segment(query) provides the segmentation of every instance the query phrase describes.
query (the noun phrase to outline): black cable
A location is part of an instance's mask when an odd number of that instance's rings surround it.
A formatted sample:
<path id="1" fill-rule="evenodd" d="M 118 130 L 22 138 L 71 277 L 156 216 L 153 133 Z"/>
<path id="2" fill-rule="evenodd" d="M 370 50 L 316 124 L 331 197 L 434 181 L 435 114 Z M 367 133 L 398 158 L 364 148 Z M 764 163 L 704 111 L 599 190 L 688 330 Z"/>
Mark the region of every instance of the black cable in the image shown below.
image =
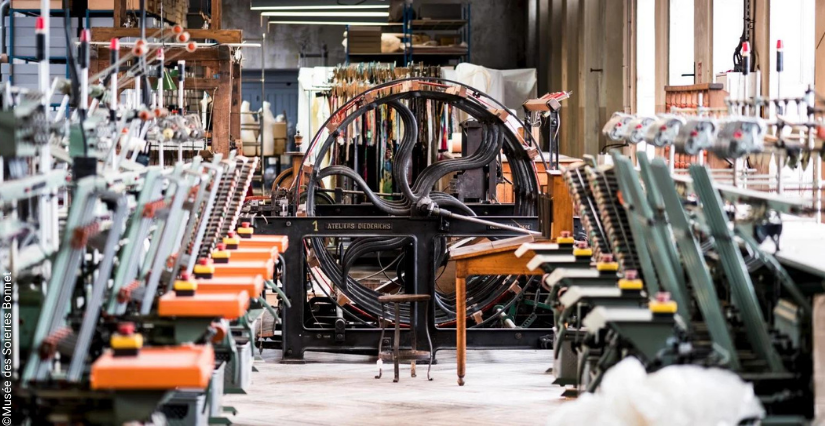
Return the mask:
<path id="1" fill-rule="evenodd" d="M 385 96 L 352 112 L 335 126 L 339 129 L 345 128 L 368 111 L 382 105 L 395 109 L 407 129 L 395 152 L 395 169 L 398 173 L 395 183 L 400 186 L 409 185 L 406 174 L 412 164 L 405 157 L 411 160 L 412 148 L 418 145 L 418 123 L 411 109 L 398 102 L 407 100 L 414 107 L 427 100 L 448 103 L 482 121 L 495 124 L 488 126 L 481 146 L 473 155 L 454 161 L 443 161 L 424 168 L 418 174 L 413 187 L 399 191 L 403 194 L 400 201 L 390 201 L 376 196 L 355 170 L 345 166 L 322 167 L 320 161 L 335 144 L 335 139 L 341 134 L 336 130 L 332 131 L 319 150 L 313 149 L 317 160 L 311 176 L 307 183 L 307 214 L 314 215 L 314 196 L 319 180 L 325 176 L 340 174 L 354 180 L 371 202 L 386 214 L 395 215 L 408 215 L 414 199 L 427 195 L 436 203 L 457 208 L 473 215 L 472 210 L 453 197 L 443 193 L 431 192 L 434 177 L 440 178 L 444 172 L 456 166 L 467 167 L 478 161 L 482 166 L 492 161 L 502 149 L 509 160 L 513 174 L 516 215 L 535 215 L 538 187 L 534 165 L 519 140 L 510 132 L 501 128 L 499 123 L 486 106 L 474 101 L 446 93 L 424 90 L 415 92 L 406 92 Z M 352 300 L 354 304 L 368 314 L 375 316 L 381 310 L 377 300 L 379 293 L 362 285 L 347 275 L 342 274 L 341 268 L 320 239 L 311 239 L 310 243 L 327 278 Z M 481 310 L 502 296 L 510 286 L 505 284 L 519 277 L 485 276 L 468 280 L 468 299 L 474 300 L 473 309 Z M 445 295 L 436 291 L 436 323 L 445 323 L 455 318 L 454 308 L 450 309 L 449 304 L 455 305 L 455 295 Z M 446 242 L 436 238 L 436 262 L 433 267 L 442 263 L 447 257 Z M 399 321 L 409 321 L 410 310 L 402 306 Z M 380 250 L 387 241 L 368 244 L 370 250 Z"/>
<path id="2" fill-rule="evenodd" d="M 620 143 L 616 144 L 608 144 L 603 147 L 601 151 L 602 155 L 603 154 L 608 150 L 614 148 L 621 148 L 629 146 L 629 144 L 627 143 Z"/>

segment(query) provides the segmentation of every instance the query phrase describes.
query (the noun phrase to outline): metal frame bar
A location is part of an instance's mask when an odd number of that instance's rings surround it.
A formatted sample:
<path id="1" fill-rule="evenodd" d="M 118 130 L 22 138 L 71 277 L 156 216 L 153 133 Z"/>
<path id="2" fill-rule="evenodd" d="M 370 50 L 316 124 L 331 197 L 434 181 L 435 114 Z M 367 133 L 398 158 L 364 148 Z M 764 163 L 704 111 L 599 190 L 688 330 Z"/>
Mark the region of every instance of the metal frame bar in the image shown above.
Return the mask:
<path id="1" fill-rule="evenodd" d="M 67 374 L 67 382 L 79 382 L 82 377 L 84 364 L 100 313 L 100 309 L 104 299 L 104 295 L 111 273 L 118 243 L 122 234 L 128 206 L 125 194 L 105 193 L 100 199 L 115 201 L 115 208 L 103 255 L 99 263 L 100 267 L 91 292 L 85 304 L 85 312 L 77 338 L 77 341 Z"/>
<path id="2" fill-rule="evenodd" d="M 671 254 L 673 247 L 669 239 L 669 231 L 662 217 L 656 218 L 641 187 L 639 175 L 630 163 L 630 159 L 615 150 L 613 154 L 614 165 L 617 169 L 617 179 L 625 200 L 624 204 L 634 236 L 634 241 L 637 247 L 644 246 L 649 247 L 649 255 L 656 271 L 651 274 L 644 271 L 645 282 L 654 276 L 658 277 L 662 285 L 671 295 L 676 302 L 679 315 L 688 323 L 691 317 L 688 293 L 684 280 L 684 273 L 679 262 L 673 262 L 675 254 Z M 647 188 L 649 193 L 655 190 L 651 188 Z"/>
<path id="3" fill-rule="evenodd" d="M 303 325 L 306 308 L 306 283 L 307 269 L 303 241 L 307 238 L 386 236 L 398 237 L 405 230 L 416 229 L 416 235 L 409 235 L 413 241 L 412 251 L 414 268 L 410 271 L 414 277 L 407 292 L 433 295 L 435 290 L 435 270 L 432 260 L 434 256 L 432 239 L 445 235 L 460 237 L 478 235 L 508 237 L 519 235 L 513 232 L 465 221 L 449 221 L 439 217 L 362 217 L 335 216 L 331 217 L 266 217 L 266 223 L 258 220 L 255 225 L 259 234 L 287 235 L 294 247 L 284 253 L 285 267 L 289 272 L 283 283 L 285 292 L 293 307 L 282 311 L 283 361 L 302 361 L 305 351 L 317 351 L 363 353 L 372 353 L 378 347 L 380 329 L 348 328 L 342 342 L 335 343 L 335 328 L 308 328 Z M 479 329 L 469 328 L 468 333 L 468 344 L 475 348 L 535 349 L 540 347 L 540 338 L 551 333 L 551 329 Z M 411 328 L 403 330 L 401 345 L 409 345 L 413 332 L 418 340 L 426 339 L 426 331 L 431 333 L 434 351 L 456 348 L 455 328 L 439 328 L 435 326 L 434 317 L 435 304 L 429 304 L 426 312 L 418 307 L 414 309 Z M 388 230 L 352 230 L 334 232 L 326 229 L 336 229 L 334 224 L 349 223 L 361 223 L 368 220 L 372 223 L 382 223 L 390 225 Z M 514 221 L 528 228 L 536 229 L 538 225 L 536 217 L 487 217 L 491 221 L 510 224 Z"/>
<path id="4" fill-rule="evenodd" d="M 656 158 L 651 165 L 645 153 L 641 152 L 636 155 L 644 175 L 652 175 L 651 180 L 658 183 L 655 189 L 661 197 L 669 220 L 674 238 L 685 265 L 687 274 L 693 289 L 693 296 L 696 300 L 713 342 L 727 352 L 730 367 L 735 370 L 740 368 L 738 355 L 723 312 L 719 303 L 719 298 L 712 278 L 699 245 L 692 233 L 689 219 L 684 209 L 677 193 L 667 165 L 662 158 Z"/>
<path id="5" fill-rule="evenodd" d="M 60 247 L 55 260 L 53 270 L 62 272 L 52 274 L 34 333 L 31 353 L 25 367 L 22 377 L 22 383 L 26 383 L 34 379 L 44 379 L 50 367 L 50 363 L 42 360 L 37 349 L 45 339 L 65 322 L 65 315 L 69 312 L 71 301 L 77 279 L 76 274 L 82 260 L 86 248 L 77 249 L 72 246 L 73 230 L 80 226 L 91 223 L 95 220 L 94 210 L 97 200 L 94 193 L 98 186 L 98 181 L 92 176 L 79 181 L 66 224 Z"/>
<path id="6" fill-rule="evenodd" d="M 730 222 L 723 208 L 723 202 L 718 191 L 714 188 L 709 174 L 706 168 L 694 165 L 690 167 L 690 173 L 693 178 L 693 186 L 701 202 L 709 230 L 714 239 L 714 244 L 720 256 L 722 267 L 728 279 L 730 288 L 733 295 L 733 302 L 739 310 L 742 317 L 742 321 L 754 351 L 767 362 L 768 368 L 774 372 L 784 372 L 785 368 L 779 355 L 774 347 L 766 326 L 765 320 L 759 305 L 752 282 L 742 255 L 730 229 Z"/>

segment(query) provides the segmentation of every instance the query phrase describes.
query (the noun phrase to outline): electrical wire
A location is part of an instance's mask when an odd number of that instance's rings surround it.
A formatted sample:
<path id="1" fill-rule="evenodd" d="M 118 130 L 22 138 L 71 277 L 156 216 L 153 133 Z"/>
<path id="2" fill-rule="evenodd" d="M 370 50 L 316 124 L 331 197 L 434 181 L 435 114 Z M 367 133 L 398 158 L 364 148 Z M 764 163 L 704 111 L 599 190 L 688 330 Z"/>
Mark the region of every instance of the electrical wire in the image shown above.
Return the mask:
<path id="1" fill-rule="evenodd" d="M 416 201 L 428 196 L 437 205 L 454 207 L 474 217 L 473 211 L 452 196 L 432 191 L 433 184 L 451 171 L 478 168 L 494 160 L 500 151 L 504 150 L 512 169 L 517 215 L 535 215 L 538 189 L 535 165 L 511 130 L 505 132 L 504 125 L 493 116 L 487 106 L 450 94 L 433 91 L 422 91 L 415 93 L 407 92 L 390 95 L 352 109 L 346 104 L 339 109 L 348 113 L 341 121 L 336 123 L 319 149 L 314 146 L 319 141 L 320 133 L 316 135 L 308 151 L 316 158 L 312 174 L 306 185 L 306 210 L 309 215 L 315 215 L 314 197 L 320 180 L 327 176 L 338 175 L 345 176 L 361 189 L 368 200 L 387 215 L 408 216 Z M 395 111 L 406 129 L 394 157 L 395 180 L 401 188 L 401 200 L 387 200 L 379 197 L 371 190 L 358 171 L 339 165 L 322 167 L 322 162 L 341 134 L 338 129 L 345 129 L 365 114 L 381 105 L 386 105 Z M 413 148 L 419 145 L 418 134 L 422 128 L 408 107 L 399 102 L 405 97 L 420 98 L 419 104 L 425 100 L 451 103 L 454 107 L 482 120 L 487 120 L 480 148 L 470 156 L 435 163 L 418 172 L 414 183 L 410 187 L 407 177 Z M 365 287 L 346 274 L 347 265 L 363 252 L 386 249 L 390 241 L 367 239 L 350 246 L 343 265 L 339 265 L 327 250 L 321 238 L 309 240 L 305 248 L 311 247 L 319 262 L 321 271 L 331 283 L 341 284 L 338 290 L 347 295 L 359 308 L 375 318 L 381 310 L 376 298 L 381 294 Z M 468 280 L 468 297 L 475 301 L 473 309 L 485 309 L 505 294 L 511 282 L 518 277 L 485 276 Z M 455 295 L 435 293 L 436 323 L 451 322 L 455 317 Z M 436 265 L 442 265 L 447 259 L 446 241 L 436 238 Z M 401 307 L 399 322 L 408 322 L 410 317 L 409 308 Z M 296 188 L 302 186 L 295 180 Z"/>

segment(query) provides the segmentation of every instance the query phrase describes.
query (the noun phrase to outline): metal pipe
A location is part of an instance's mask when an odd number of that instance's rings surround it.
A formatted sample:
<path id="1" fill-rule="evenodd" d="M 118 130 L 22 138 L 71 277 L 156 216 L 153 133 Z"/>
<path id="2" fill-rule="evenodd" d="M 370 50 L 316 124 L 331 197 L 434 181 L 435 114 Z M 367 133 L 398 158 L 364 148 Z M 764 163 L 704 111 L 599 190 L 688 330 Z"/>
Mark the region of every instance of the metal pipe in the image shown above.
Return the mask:
<path id="1" fill-rule="evenodd" d="M 822 187 L 821 183 L 822 165 L 822 157 L 820 152 L 816 150 L 816 143 L 814 131 L 812 130 L 808 132 L 808 148 L 811 152 L 811 160 L 813 163 L 813 185 L 812 183 L 814 210 L 814 218 L 817 223 L 821 223 L 822 209 Z M 809 119 L 811 122 L 815 122 L 815 97 L 813 87 L 809 86 L 805 96 L 805 101 L 808 107 Z"/>
<path id="2" fill-rule="evenodd" d="M 475 217 L 467 216 L 455 213 L 437 207 L 433 209 L 433 213 L 437 214 L 444 217 L 457 219 L 502 229 L 529 235 L 542 235 L 541 232 L 533 231 L 518 227 L 498 223 L 482 219 Z"/>
<path id="3" fill-rule="evenodd" d="M 90 31 L 89 29 L 82 29 L 80 37 L 80 42 L 78 55 L 78 59 L 80 71 L 80 99 L 79 108 L 83 111 L 88 111 L 88 98 L 89 78 L 88 67 L 90 59 L 90 55 L 89 42 L 91 38 Z"/>
<path id="4" fill-rule="evenodd" d="M 148 90 L 141 90 L 141 85 L 140 83 L 141 79 L 146 77 L 146 68 L 147 66 L 146 53 L 139 58 L 140 71 L 135 79 L 136 99 L 139 99 L 143 105 L 148 105 L 149 101 L 148 97 L 149 93 Z M 144 42 L 146 42 L 146 20 L 147 22 L 145 0 L 139 0 L 140 15 L 140 39 Z M 140 106 L 136 101 L 136 107 Z M 148 55 L 148 47 L 147 45 L 146 50 Z"/>
<path id="5" fill-rule="evenodd" d="M 50 103 L 49 90 L 50 71 L 49 66 L 49 28 L 50 4 L 49 0 L 41 0 L 41 14 L 36 20 L 35 30 L 36 36 L 36 52 L 38 63 L 39 90 L 42 95 L 42 103 L 44 107 L 47 121 L 50 116 L 48 107 Z M 40 197 L 39 202 L 40 237 L 42 246 L 50 250 L 58 239 L 57 232 L 57 205 L 54 191 L 49 192 Z M 41 148 L 39 169 L 41 173 L 49 173 L 52 168 L 52 158 L 49 144 Z M 50 265 L 48 261 L 45 266 L 46 274 L 50 276 Z"/>
<path id="6" fill-rule="evenodd" d="M 163 48 L 159 48 L 157 54 L 157 58 L 159 62 L 158 67 L 158 83 L 157 92 L 158 92 L 156 104 L 157 108 L 163 108 L 164 100 L 164 65 L 165 57 Z"/>
<path id="7" fill-rule="evenodd" d="M 110 119 L 113 123 L 117 123 L 118 91 L 118 69 L 116 68 L 111 71 L 110 80 Z M 110 40 L 110 61 L 111 65 L 116 65 L 119 60 L 119 41 L 116 37 Z"/>
<path id="8" fill-rule="evenodd" d="M 705 112 L 704 105 L 704 93 L 700 92 L 698 94 L 698 106 L 697 111 L 699 116 L 704 116 L 704 110 Z M 704 156 L 705 150 L 699 150 L 697 158 L 698 165 L 704 165 Z"/>
<path id="9" fill-rule="evenodd" d="M 0 3 L 0 55 L 6 54 L 5 45 L 5 18 L 10 9 L 10 0 L 3 0 Z"/>
<path id="10" fill-rule="evenodd" d="M 179 60 L 178 63 L 179 78 L 178 91 L 178 106 L 179 114 L 184 116 L 184 96 L 185 64 L 185 60 Z"/>

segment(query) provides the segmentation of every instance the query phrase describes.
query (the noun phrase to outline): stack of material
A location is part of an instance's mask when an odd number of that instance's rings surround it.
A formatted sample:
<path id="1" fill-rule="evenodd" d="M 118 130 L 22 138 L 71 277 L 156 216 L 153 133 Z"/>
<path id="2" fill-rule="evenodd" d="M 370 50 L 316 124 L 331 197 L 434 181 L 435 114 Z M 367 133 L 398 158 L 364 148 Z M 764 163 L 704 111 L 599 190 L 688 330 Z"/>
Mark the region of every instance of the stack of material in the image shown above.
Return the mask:
<path id="1" fill-rule="evenodd" d="M 15 86 L 32 90 L 37 90 L 39 86 L 39 76 L 38 78 L 39 66 L 37 63 L 19 63 L 9 64 L 5 63 L 0 65 L 0 74 L 4 79 L 13 75 Z M 49 69 L 50 75 L 49 80 L 50 82 L 57 78 L 65 78 L 67 70 L 66 65 L 60 64 L 50 64 Z M 59 104 L 62 99 L 62 94 L 54 94 L 49 102 L 52 104 Z"/>
<path id="2" fill-rule="evenodd" d="M 348 50 L 350 54 L 362 54 L 381 53 L 381 31 L 380 27 L 364 26 L 362 27 L 350 27 L 348 31 Z"/>
<path id="3" fill-rule="evenodd" d="M 189 6 L 189 0 L 153 0 L 155 1 L 149 0 L 150 3 L 154 3 L 157 13 L 160 13 L 161 7 L 161 3 L 163 3 L 163 14 L 166 19 L 185 26 L 187 22 L 187 14 Z M 214 29 L 214 26 L 210 27 Z"/>
<path id="4" fill-rule="evenodd" d="M 5 42 L 7 45 L 7 52 L 11 52 L 13 46 L 13 56 L 18 57 L 34 58 L 36 55 L 36 43 L 35 26 L 38 18 L 33 16 L 16 16 L 13 21 L 14 37 L 10 37 L 12 26 L 11 21 L 8 17 L 4 17 Z M 51 58 L 62 58 L 66 56 L 66 43 L 63 28 L 64 25 L 63 18 L 59 16 L 54 16 L 49 21 L 49 54 Z M 15 1 L 13 7 L 23 6 L 27 6 L 27 2 Z M 70 29 L 70 34 L 77 30 L 74 27 Z M 38 4 L 35 10 L 39 10 L 39 1 Z M 65 75 L 65 69 L 61 72 Z"/>
<path id="5" fill-rule="evenodd" d="M 189 0 L 146 0 L 146 9 L 147 13 L 161 16 L 161 2 L 164 19 L 186 26 L 186 20 L 189 4 Z M 91 10 L 101 10 L 110 11 L 114 9 L 114 2 L 118 0 L 88 0 L 88 8 Z M 150 21 L 146 26 L 150 28 L 157 27 L 157 23 L 153 25 Z M 37 1 L 39 4 L 39 0 L 25 0 L 28 1 Z M 19 2 L 24 0 L 15 0 Z"/>
<path id="6" fill-rule="evenodd" d="M 11 3 L 11 8 L 16 9 L 36 10 L 40 10 L 41 6 L 41 0 L 13 0 Z M 62 9 L 62 0 L 50 0 L 49 5 L 50 9 Z M 71 2 L 68 3 L 71 5 Z"/>

